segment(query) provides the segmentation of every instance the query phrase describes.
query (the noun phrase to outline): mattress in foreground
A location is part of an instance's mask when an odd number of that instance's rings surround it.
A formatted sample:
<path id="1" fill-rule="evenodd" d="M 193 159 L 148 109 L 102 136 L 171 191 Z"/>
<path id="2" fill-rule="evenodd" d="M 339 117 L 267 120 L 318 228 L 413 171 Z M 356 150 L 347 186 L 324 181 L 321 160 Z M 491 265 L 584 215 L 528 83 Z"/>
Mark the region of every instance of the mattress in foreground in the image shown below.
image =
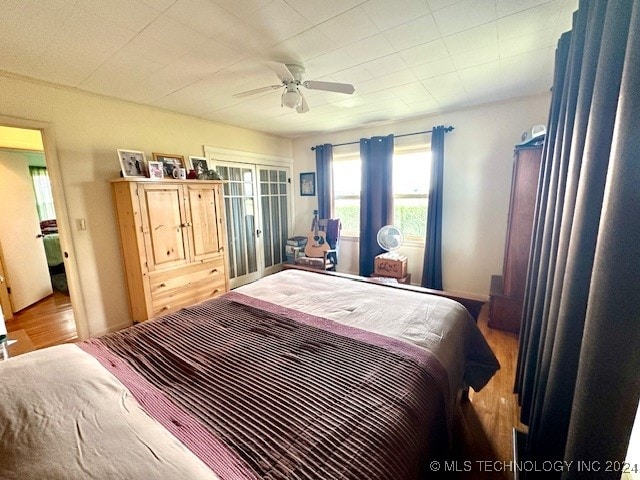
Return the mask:
<path id="1" fill-rule="evenodd" d="M 420 478 L 425 459 L 436 458 L 446 452 L 450 378 L 436 355 L 414 344 L 350 326 L 239 293 L 231 293 L 223 297 L 89 342 L 56 347 L 10 360 L 0 365 L 3 384 L 0 396 L 2 478 L 210 478 L 233 479 L 270 478 L 332 478 L 403 479 Z"/>

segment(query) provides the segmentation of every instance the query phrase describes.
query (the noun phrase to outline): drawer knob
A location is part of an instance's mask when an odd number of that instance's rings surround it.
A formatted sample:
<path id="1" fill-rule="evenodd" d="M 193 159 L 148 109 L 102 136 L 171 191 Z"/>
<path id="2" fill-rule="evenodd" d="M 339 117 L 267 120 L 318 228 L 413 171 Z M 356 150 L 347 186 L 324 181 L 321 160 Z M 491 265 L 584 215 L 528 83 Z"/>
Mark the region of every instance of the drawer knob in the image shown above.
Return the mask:
<path id="1" fill-rule="evenodd" d="M 160 284 L 159 287 L 166 287 L 166 282 L 165 284 L 164 282 Z"/>
<path id="2" fill-rule="evenodd" d="M 218 270 L 219 269 L 215 268 L 212 270 L 211 271 L 212 274 L 218 272 Z"/>
<path id="3" fill-rule="evenodd" d="M 170 309 L 171 307 L 170 305 L 167 305 L 163 306 L 162 310 L 164 310 L 165 311 Z"/>
<path id="4" fill-rule="evenodd" d="M 213 292 L 214 295 L 219 292 L 219 289 L 215 289 Z"/>

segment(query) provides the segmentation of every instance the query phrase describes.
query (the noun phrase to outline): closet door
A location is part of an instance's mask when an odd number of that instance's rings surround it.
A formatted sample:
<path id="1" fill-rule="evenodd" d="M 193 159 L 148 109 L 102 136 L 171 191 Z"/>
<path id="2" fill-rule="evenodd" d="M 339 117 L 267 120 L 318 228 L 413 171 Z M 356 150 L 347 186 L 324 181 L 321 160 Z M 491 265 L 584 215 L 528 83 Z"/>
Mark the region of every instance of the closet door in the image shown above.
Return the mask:
<path id="1" fill-rule="evenodd" d="M 279 270 L 281 265 L 285 260 L 285 247 L 288 236 L 289 215 L 288 211 L 289 199 L 289 167 L 276 167 L 258 166 L 259 184 L 259 192 L 263 234 L 263 251 L 264 273 L 268 274 Z"/>
<path id="2" fill-rule="evenodd" d="M 279 271 L 285 258 L 284 249 L 289 230 L 290 210 L 290 168 L 286 167 L 224 162 L 212 159 L 210 163 L 225 181 L 224 190 L 224 204 L 226 219 L 230 286 L 233 288 L 256 280 L 267 274 Z"/>
<path id="3" fill-rule="evenodd" d="M 225 181 L 224 188 L 224 205 L 227 223 L 227 248 L 229 267 L 228 271 L 231 289 L 258 279 L 262 276 L 263 267 L 260 263 L 262 243 L 258 235 L 260 231 L 258 206 L 256 199 L 256 181 L 255 166 L 247 164 L 217 163 L 213 165 Z"/>

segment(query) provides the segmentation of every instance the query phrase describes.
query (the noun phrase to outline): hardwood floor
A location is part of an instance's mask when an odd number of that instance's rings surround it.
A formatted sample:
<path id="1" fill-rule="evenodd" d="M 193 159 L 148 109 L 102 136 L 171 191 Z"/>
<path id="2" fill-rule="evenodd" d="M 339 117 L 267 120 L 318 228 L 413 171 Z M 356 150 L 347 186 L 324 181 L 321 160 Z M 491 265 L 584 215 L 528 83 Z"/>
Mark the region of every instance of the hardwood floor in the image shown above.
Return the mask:
<path id="1" fill-rule="evenodd" d="M 483 306 L 478 321 L 478 325 L 499 361 L 501 368 L 485 387 L 479 392 L 470 392 L 469 401 L 463 401 L 456 418 L 456 430 L 454 434 L 454 453 L 460 469 L 470 466 L 471 470 L 459 474 L 459 478 L 490 479 L 513 479 L 509 463 L 513 460 L 512 449 L 512 429 L 516 427 L 522 430 L 527 430 L 518 420 L 519 412 L 516 397 L 513 393 L 518 346 L 518 338 L 516 334 L 493 329 L 487 327 L 488 313 L 488 303 Z"/>
<path id="2" fill-rule="evenodd" d="M 509 470 L 509 463 L 512 459 L 512 430 L 514 426 L 525 429 L 518 421 L 518 409 L 513 389 L 518 343 L 516 334 L 491 329 L 487 326 L 488 304 L 484 304 L 477 323 L 500 362 L 501 369 L 480 392 L 470 392 L 469 400 L 462 402 L 456 417 L 453 446 L 455 466 L 460 472 L 447 474 L 444 478 L 455 478 L 480 480 L 487 479 L 510 479 L 514 477 Z M 47 346 L 76 340 L 75 324 L 69 298 L 58 292 L 33 306 L 19 313 L 6 324 L 10 337 L 19 341 L 10 347 L 11 356 Z"/>
<path id="3" fill-rule="evenodd" d="M 14 355 L 28 351 L 26 340 L 30 342 L 33 350 L 77 340 L 76 326 L 69 296 L 56 291 L 51 295 L 31 306 L 14 314 L 14 317 L 6 322 L 8 337 L 17 339 L 19 341 L 10 347 L 10 353 Z"/>

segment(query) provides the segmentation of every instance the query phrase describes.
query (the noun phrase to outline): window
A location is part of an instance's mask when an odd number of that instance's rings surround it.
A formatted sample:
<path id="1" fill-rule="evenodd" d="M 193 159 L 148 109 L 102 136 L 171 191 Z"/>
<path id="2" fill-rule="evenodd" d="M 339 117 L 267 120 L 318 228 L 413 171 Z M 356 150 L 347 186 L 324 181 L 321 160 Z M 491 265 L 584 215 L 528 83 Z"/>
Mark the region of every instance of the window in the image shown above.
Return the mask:
<path id="1" fill-rule="evenodd" d="M 431 156 L 431 152 L 424 147 L 421 151 L 394 151 L 393 168 L 394 224 L 400 228 L 406 240 L 423 242 L 426 234 L 426 227 Z"/>
<path id="2" fill-rule="evenodd" d="M 30 166 L 29 168 L 33 183 L 35 194 L 38 214 L 40 221 L 56 219 L 50 181 L 46 167 L 38 167 Z"/>
<path id="3" fill-rule="evenodd" d="M 431 152 L 426 144 L 402 148 L 396 147 L 394 152 L 393 165 L 394 224 L 402 230 L 407 241 L 423 241 L 426 234 L 426 224 L 431 157 Z M 361 160 L 358 153 L 342 154 L 333 157 L 334 204 L 335 216 L 341 219 L 342 225 L 342 236 L 359 237 L 360 214 Z"/>
<path id="4" fill-rule="evenodd" d="M 359 232 L 361 176 L 361 161 L 359 155 L 355 154 L 344 156 L 337 156 L 334 154 L 333 164 L 334 210 L 335 217 L 340 219 L 342 224 L 342 228 L 341 232 L 342 236 L 346 236 L 359 237 Z"/>

